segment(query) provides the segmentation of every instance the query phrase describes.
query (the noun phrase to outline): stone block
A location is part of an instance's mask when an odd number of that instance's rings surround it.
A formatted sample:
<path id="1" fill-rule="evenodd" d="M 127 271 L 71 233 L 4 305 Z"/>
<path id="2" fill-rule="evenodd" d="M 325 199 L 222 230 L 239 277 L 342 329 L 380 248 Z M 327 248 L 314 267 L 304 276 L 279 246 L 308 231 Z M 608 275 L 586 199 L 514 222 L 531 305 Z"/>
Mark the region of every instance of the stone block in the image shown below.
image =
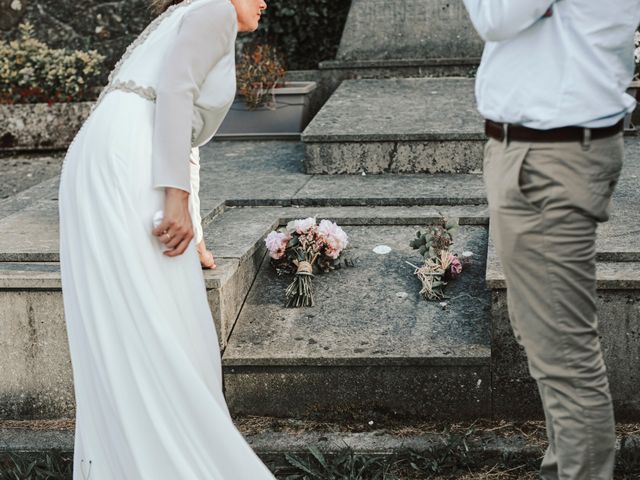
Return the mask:
<path id="1" fill-rule="evenodd" d="M 7 290 L 3 288 L 0 292 L 0 356 L 2 360 L 2 368 L 0 372 L 0 418 L 23 419 L 70 417 L 74 415 L 75 407 L 71 365 L 69 356 L 61 292 L 54 290 Z"/>
<path id="2" fill-rule="evenodd" d="M 338 60 L 420 59 L 433 58 L 458 58 L 481 57 L 483 42 L 474 30 L 463 3 L 443 0 L 399 0 L 395 1 L 375 0 L 354 0 L 351 6 L 337 55 Z"/>
<path id="3" fill-rule="evenodd" d="M 309 174 L 359 174 L 363 172 L 370 174 L 393 173 L 465 173 L 481 171 L 484 141 L 428 141 L 366 142 L 330 142 L 322 143 L 308 142 L 306 146 L 305 171 Z"/>
<path id="4" fill-rule="evenodd" d="M 89 114 L 92 106 L 92 102 L 74 102 L 70 103 L 59 103 L 50 105 L 45 103 L 39 104 L 0 105 L 0 116 L 3 120 L 0 130 L 0 149 L 17 151 L 22 150 L 37 150 L 66 149 L 71 142 Z"/>
<path id="5" fill-rule="evenodd" d="M 621 289 L 598 289 L 597 303 L 599 322 L 599 332 L 605 359 L 614 406 L 616 421 L 638 421 L 640 417 L 640 399 L 636 388 L 640 381 L 640 288 L 631 290 Z M 524 349 L 518 345 L 514 337 L 509 323 L 505 289 L 499 289 L 492 292 L 492 363 L 493 385 L 493 415 L 498 418 L 521 419 L 544 418 L 536 384 L 530 377 Z"/>
<path id="6" fill-rule="evenodd" d="M 415 78 L 375 80 L 351 80 L 343 82 L 301 135 L 305 146 L 305 172 L 310 173 L 336 174 L 345 173 L 462 173 L 481 172 L 483 150 L 485 139 L 482 119 L 475 109 L 473 80 L 457 78 L 437 79 Z"/>
<path id="7" fill-rule="evenodd" d="M 217 269 L 204 271 L 204 275 L 209 305 L 212 313 L 221 350 L 225 348 L 249 289 L 255 278 L 266 251 L 265 246 L 255 250 L 243 263 L 236 259 L 216 258 Z"/>
<path id="8" fill-rule="evenodd" d="M 225 395 L 233 414 L 240 415 L 244 414 L 299 418 L 310 418 L 325 421 L 354 420 L 364 422 L 375 419 L 387 418 L 431 420 L 456 420 L 471 419 L 490 416 L 490 370 L 487 365 L 459 366 L 438 366 L 408 365 L 393 365 L 278 366 L 274 367 L 254 366 L 243 366 L 225 367 Z"/>
<path id="9" fill-rule="evenodd" d="M 314 279 L 316 307 L 284 309 L 284 291 L 291 278 L 276 276 L 266 258 L 241 312 L 223 357 L 227 399 L 233 413 L 288 416 L 344 416 L 392 414 L 431 418 L 449 418 L 454 411 L 460 416 L 488 415 L 490 403 L 489 344 L 489 297 L 484 282 L 487 231 L 485 226 L 463 226 L 456 238 L 455 251 L 471 250 L 477 254 L 467 266 L 465 275 L 451 285 L 448 292 L 451 298 L 445 307 L 420 298 L 420 285 L 407 262 L 420 263 L 421 257 L 408 243 L 424 225 L 381 225 L 345 226 L 352 246 L 345 254 L 355 261 L 355 268 L 342 268 Z M 393 250 L 387 255 L 375 254 L 372 249 L 379 244 L 389 245 Z"/>

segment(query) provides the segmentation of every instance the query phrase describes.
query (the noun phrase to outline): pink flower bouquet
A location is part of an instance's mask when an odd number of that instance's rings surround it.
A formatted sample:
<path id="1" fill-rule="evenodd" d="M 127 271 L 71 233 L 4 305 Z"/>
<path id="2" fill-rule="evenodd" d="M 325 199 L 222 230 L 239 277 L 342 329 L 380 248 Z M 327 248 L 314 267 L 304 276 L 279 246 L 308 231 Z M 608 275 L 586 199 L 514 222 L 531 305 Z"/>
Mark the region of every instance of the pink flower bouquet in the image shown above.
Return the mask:
<path id="1" fill-rule="evenodd" d="M 290 307 L 313 306 L 314 302 L 311 280 L 315 273 L 327 272 L 336 268 L 338 258 L 348 244 L 348 238 L 345 232 L 337 224 L 327 220 L 322 220 L 318 226 L 314 217 L 310 217 L 292 221 L 287 224 L 284 231 L 276 230 L 269 233 L 265 240 L 266 246 L 273 265 L 279 273 L 295 273 L 294 279 L 285 292 L 286 297 L 285 306 Z"/>

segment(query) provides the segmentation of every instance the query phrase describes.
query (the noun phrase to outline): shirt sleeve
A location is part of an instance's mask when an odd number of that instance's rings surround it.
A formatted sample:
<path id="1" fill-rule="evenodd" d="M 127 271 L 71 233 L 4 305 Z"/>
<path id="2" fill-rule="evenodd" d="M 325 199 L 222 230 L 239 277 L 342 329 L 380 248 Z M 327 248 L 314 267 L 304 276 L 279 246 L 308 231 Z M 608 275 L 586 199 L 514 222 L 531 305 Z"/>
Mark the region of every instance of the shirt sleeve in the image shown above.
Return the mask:
<path id="1" fill-rule="evenodd" d="M 196 147 L 191 150 L 189 160 L 191 193 L 189 196 L 189 209 L 192 221 L 194 234 L 195 243 L 199 244 L 203 237 L 202 218 L 201 220 L 199 193 L 200 179 L 199 175 L 200 165 L 199 149 Z"/>
<path id="2" fill-rule="evenodd" d="M 507 40 L 515 36 L 541 19 L 556 0 L 463 0 L 472 22 L 479 35 L 486 41 L 494 42 Z"/>
<path id="3" fill-rule="evenodd" d="M 163 60 L 161 71 L 161 78 L 157 87 L 152 149 L 152 179 L 154 187 L 174 187 L 190 192 L 190 176 L 189 157 L 191 148 L 193 109 L 194 101 L 208 73 L 225 54 L 229 52 L 237 32 L 237 19 L 233 5 L 227 1 L 214 0 L 204 2 L 185 13 L 181 20 L 177 34 Z"/>

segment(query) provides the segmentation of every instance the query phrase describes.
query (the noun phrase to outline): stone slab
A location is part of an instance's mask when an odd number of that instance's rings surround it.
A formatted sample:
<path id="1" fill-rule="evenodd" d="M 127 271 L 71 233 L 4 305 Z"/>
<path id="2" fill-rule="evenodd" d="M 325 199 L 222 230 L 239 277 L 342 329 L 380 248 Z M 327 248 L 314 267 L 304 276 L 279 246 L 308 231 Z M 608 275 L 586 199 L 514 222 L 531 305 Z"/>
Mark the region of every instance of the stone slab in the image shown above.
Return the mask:
<path id="1" fill-rule="evenodd" d="M 38 262 L 34 263 L 18 262 L 2 262 L 0 265 L 0 290 L 61 290 L 60 268 L 59 263 L 53 262 Z"/>
<path id="2" fill-rule="evenodd" d="M 597 242 L 598 260 L 603 261 L 617 261 L 640 262 L 640 191 L 638 187 L 640 180 L 640 137 L 626 137 L 625 142 L 625 155 L 623 169 L 613 197 L 611 209 L 611 216 L 609 221 L 599 225 Z"/>
<path id="3" fill-rule="evenodd" d="M 424 205 L 486 205 L 486 193 L 481 174 L 440 174 L 436 175 L 414 174 L 381 174 L 379 175 L 347 175 L 337 178 L 332 175 L 316 175 L 300 190 L 292 200 L 294 204 L 353 205 L 403 205 L 407 206 Z"/>
<path id="4" fill-rule="evenodd" d="M 0 261 L 7 262 L 18 262 L 31 261 L 54 262 L 59 261 L 59 233 L 58 204 L 57 199 L 50 199 L 46 198 L 38 200 L 15 213 L 0 220 Z"/>
<path id="5" fill-rule="evenodd" d="M 310 308 L 282 309 L 284 290 L 291 279 L 275 276 L 266 258 L 243 308 L 223 358 L 227 398 L 233 412 L 263 415 L 313 415 L 317 413 L 369 411 L 378 409 L 420 416 L 419 410 L 432 403 L 425 416 L 453 413 L 454 396 L 446 396 L 444 391 L 456 391 L 469 414 L 487 413 L 490 403 L 488 391 L 489 371 L 486 366 L 489 359 L 488 294 L 484 286 L 486 228 L 482 226 L 463 226 L 457 238 L 456 249 L 474 251 L 477 255 L 464 276 L 450 287 L 449 293 L 452 298 L 446 308 L 420 298 L 418 281 L 412 274 L 414 268 L 404 262 L 420 263 L 420 256 L 407 245 L 421 225 L 404 226 L 354 226 L 347 228 L 353 247 L 348 256 L 356 261 L 356 268 L 341 269 L 331 273 L 329 278 L 314 278 L 317 306 Z M 381 243 L 389 244 L 393 250 L 389 255 L 376 255 L 371 248 Z M 461 394 L 462 385 L 475 395 Z M 407 292 L 406 298 L 397 297 L 398 292 Z"/>
<path id="6" fill-rule="evenodd" d="M 598 225 L 596 242 L 597 280 L 599 289 L 637 289 L 640 282 L 640 214 L 640 191 L 638 187 L 640 176 L 640 138 L 629 137 L 625 139 L 625 159 L 620 178 L 612 199 L 610 220 Z M 504 273 L 492 242 L 489 242 L 488 256 L 487 281 L 490 288 L 498 289 L 505 288 Z"/>
<path id="7" fill-rule="evenodd" d="M 42 194 L 30 196 L 25 193 L 5 206 L 7 213 L 10 209 L 13 213 L 0 218 L 0 262 L 59 262 L 59 223 L 57 193 L 57 181 L 53 180 L 45 182 L 47 186 L 40 189 Z M 203 225 L 210 223 L 215 216 L 224 210 L 224 200 L 205 198 L 201 203 Z M 55 194 L 51 191 L 55 185 L 56 190 Z"/>
<path id="8" fill-rule="evenodd" d="M 381 0 L 353 0 L 350 9 L 337 55 L 338 59 L 364 60 L 375 59 L 411 59 L 465 57 L 480 57 L 483 47 L 483 42 L 475 32 L 462 2 L 451 2 L 444 0 L 400 0 L 392 2 Z"/>
<path id="9" fill-rule="evenodd" d="M 596 266 L 596 271 L 597 289 L 602 290 L 640 289 L 640 262 L 628 261 L 620 260 L 607 262 L 597 261 Z M 490 240 L 488 249 L 486 278 L 488 287 L 492 289 L 506 289 L 506 284 L 504 272 L 501 262 L 495 250 L 494 244 Z"/>
<path id="10" fill-rule="evenodd" d="M 5 199 L 40 183 L 59 174 L 61 169 L 63 155 L 61 153 L 43 156 L 33 155 L 7 156 L 0 155 L 0 199 Z"/>
<path id="11" fill-rule="evenodd" d="M 42 182 L 28 189 L 21 191 L 14 195 L 0 201 L 0 219 L 10 216 L 40 200 L 56 200 L 58 195 L 59 181 L 59 176 L 56 176 Z"/>
<path id="12" fill-rule="evenodd" d="M 212 196 L 229 200 L 250 200 L 256 204 L 289 198 L 310 179 L 303 173 L 303 163 L 304 153 L 302 144 L 297 141 L 214 141 L 201 148 L 201 169 L 200 174 L 201 180 L 200 195 L 202 199 Z"/>
<path id="13" fill-rule="evenodd" d="M 344 81 L 304 131 L 302 137 L 303 142 L 369 141 L 456 140 L 485 140 L 482 119 L 476 109 L 474 93 L 474 79 L 464 78 L 397 78 L 393 79 L 369 79 Z"/>
<path id="14" fill-rule="evenodd" d="M 310 174 L 399 173 L 468 173 L 481 171 L 484 137 L 482 120 L 475 107 L 473 80 L 460 78 L 435 79 L 431 78 L 407 78 L 403 79 L 353 80 L 344 81 L 304 131 L 301 138 L 305 145 L 305 171 Z"/>

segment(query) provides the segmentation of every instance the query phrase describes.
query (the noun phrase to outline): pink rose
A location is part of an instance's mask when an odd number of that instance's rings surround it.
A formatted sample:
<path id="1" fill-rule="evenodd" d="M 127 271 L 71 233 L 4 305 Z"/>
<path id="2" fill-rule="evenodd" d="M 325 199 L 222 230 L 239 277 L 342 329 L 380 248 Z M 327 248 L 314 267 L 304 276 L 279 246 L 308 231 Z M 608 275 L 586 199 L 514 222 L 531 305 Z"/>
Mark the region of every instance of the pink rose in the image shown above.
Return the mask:
<path id="1" fill-rule="evenodd" d="M 451 277 L 454 278 L 458 277 L 462 272 L 462 265 L 458 257 L 452 254 L 450 254 L 450 264 L 449 268 L 450 268 Z"/>

